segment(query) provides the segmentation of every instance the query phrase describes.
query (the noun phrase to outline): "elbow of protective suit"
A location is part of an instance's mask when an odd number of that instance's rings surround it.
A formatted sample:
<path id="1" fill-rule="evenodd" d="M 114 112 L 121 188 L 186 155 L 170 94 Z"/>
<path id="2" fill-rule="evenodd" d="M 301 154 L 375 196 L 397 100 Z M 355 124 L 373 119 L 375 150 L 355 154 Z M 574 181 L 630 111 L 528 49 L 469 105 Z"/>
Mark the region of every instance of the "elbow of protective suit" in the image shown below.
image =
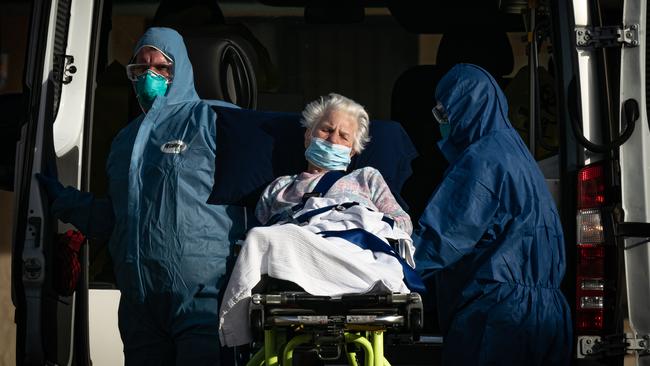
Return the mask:
<path id="1" fill-rule="evenodd" d="M 431 228 L 420 228 L 413 233 L 413 240 L 415 248 L 415 255 L 416 269 L 421 275 L 430 274 L 451 265 L 460 259 L 464 255 L 458 249 L 444 239 L 441 235 Z"/>

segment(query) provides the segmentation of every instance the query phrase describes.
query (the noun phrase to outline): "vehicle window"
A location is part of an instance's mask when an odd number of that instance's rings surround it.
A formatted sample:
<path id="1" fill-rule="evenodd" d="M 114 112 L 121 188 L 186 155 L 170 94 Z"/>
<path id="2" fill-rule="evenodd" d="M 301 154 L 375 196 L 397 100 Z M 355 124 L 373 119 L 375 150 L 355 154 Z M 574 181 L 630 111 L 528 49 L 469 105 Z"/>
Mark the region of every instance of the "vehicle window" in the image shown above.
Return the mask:
<path id="1" fill-rule="evenodd" d="M 244 17 L 235 19 L 246 25 L 258 38 L 269 52 L 277 76 L 274 84 L 260 94 L 260 109 L 284 109 L 300 111 L 306 103 L 330 92 L 335 92 L 348 96 L 364 105 L 373 119 L 390 119 L 390 102 L 393 85 L 401 73 L 418 62 L 419 43 L 417 35 L 409 34 L 397 24 L 386 10 L 375 15 L 367 16 L 363 24 L 341 24 L 323 25 L 305 24 L 304 19 L 295 17 L 267 18 Z"/>
<path id="2" fill-rule="evenodd" d="M 9 141 L 0 146 L 0 189 L 11 190 L 13 185 L 13 170 L 15 151 L 14 142 L 18 139 L 22 109 L 23 72 L 25 59 L 30 6 L 28 2 L 10 2 L 2 1 L 0 4 L 3 8 L 3 12 L 0 16 L 0 108 L 3 112 L 0 118 L 0 135 Z"/>
<path id="3" fill-rule="evenodd" d="M 551 37 L 548 32 L 539 37 L 541 42 L 538 48 L 538 62 L 537 71 L 538 95 L 537 120 L 535 142 L 535 159 L 541 160 L 557 154 L 559 140 L 557 124 L 554 75 L 551 44 L 548 39 L 543 37 Z M 530 51 L 526 33 L 511 33 L 510 37 L 516 57 L 515 67 L 508 83 L 504 88 L 509 104 L 509 112 L 508 117 L 521 136 L 524 141 L 530 148 L 530 136 L 529 132 L 531 112 L 530 69 L 528 62 L 528 55 Z"/>
<path id="4" fill-rule="evenodd" d="M 31 1 L 0 1 L 0 61 L 0 133 L 3 139 L 0 150 L 0 227 L 4 228 L 0 232 L 0 339 L 4 340 L 0 345 L 0 364 L 15 364 L 16 334 L 14 319 L 14 308 L 11 297 L 11 236 L 14 207 L 14 194 L 8 191 L 13 183 L 13 162 L 15 155 L 15 143 L 19 134 L 19 122 L 20 111 L 15 106 L 21 99 L 23 88 L 23 73 L 27 42 Z"/>

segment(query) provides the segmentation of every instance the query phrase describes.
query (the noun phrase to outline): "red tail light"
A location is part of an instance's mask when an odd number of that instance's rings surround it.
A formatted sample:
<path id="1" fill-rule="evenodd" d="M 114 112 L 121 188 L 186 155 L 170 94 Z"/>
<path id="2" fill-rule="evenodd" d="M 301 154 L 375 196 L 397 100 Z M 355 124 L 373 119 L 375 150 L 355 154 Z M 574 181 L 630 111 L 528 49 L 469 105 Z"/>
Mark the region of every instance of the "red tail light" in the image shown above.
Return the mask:
<path id="1" fill-rule="evenodd" d="M 579 274 L 591 278 L 602 278 L 604 275 L 604 261 L 605 253 L 604 248 L 600 245 L 588 245 L 584 244 L 578 246 L 578 266 L 577 270 Z"/>
<path id="2" fill-rule="evenodd" d="M 591 165 L 580 170 L 578 174 L 578 187 L 577 237 L 576 300 L 576 327 L 578 333 L 588 333 L 600 330 L 604 328 L 606 294 L 605 269 L 606 252 L 603 245 L 605 241 L 602 212 L 600 208 L 605 204 L 605 178 L 603 165 Z"/>
<path id="3" fill-rule="evenodd" d="M 603 165 L 592 165 L 584 168 L 578 173 L 578 208 L 582 209 L 598 207 L 605 203 L 605 179 Z"/>
<path id="4" fill-rule="evenodd" d="M 576 324 L 578 332 L 582 331 L 586 332 L 603 329 L 605 288 L 604 266 L 605 252 L 601 244 L 578 244 L 578 261 L 576 283 Z"/>
<path id="5" fill-rule="evenodd" d="M 584 332 L 588 332 L 596 330 L 602 330 L 604 326 L 604 309 L 598 309 L 586 310 L 582 309 L 576 313 L 576 324 L 578 333 Z"/>

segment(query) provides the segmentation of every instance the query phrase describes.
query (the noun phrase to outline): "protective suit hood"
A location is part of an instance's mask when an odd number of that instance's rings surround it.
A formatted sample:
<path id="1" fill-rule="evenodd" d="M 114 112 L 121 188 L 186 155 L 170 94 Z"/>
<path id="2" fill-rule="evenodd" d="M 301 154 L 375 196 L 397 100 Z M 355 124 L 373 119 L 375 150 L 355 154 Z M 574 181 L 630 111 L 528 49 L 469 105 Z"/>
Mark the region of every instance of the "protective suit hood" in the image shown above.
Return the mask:
<path id="1" fill-rule="evenodd" d="M 435 94 L 437 101 L 442 103 L 447 113 L 451 129 L 449 136 L 439 141 L 438 145 L 447 160 L 451 163 L 469 146 L 485 136 L 495 131 L 505 129 L 512 129 L 511 125 L 507 118 L 508 112 L 507 102 L 503 93 L 491 75 L 483 69 L 475 65 L 469 64 L 458 64 L 451 69 L 441 80 L 437 86 Z"/>
<path id="2" fill-rule="evenodd" d="M 134 49 L 133 55 L 136 55 L 143 47 L 150 46 L 160 50 L 174 62 L 174 76 L 169 89 L 166 95 L 156 99 L 163 99 L 165 104 L 169 105 L 196 100 L 200 99 L 195 90 L 193 78 L 193 71 L 183 39 L 181 35 L 173 29 L 160 27 L 154 27 L 148 29 L 140 39 Z"/>

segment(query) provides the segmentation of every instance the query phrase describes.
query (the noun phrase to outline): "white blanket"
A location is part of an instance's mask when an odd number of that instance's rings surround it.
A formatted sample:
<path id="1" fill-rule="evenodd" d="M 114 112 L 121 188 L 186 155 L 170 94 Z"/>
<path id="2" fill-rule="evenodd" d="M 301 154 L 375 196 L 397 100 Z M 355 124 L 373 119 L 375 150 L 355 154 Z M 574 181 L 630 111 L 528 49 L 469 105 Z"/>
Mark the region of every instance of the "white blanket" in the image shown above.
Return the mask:
<path id="1" fill-rule="evenodd" d="M 265 273 L 271 277 L 296 283 L 309 293 L 315 295 L 335 296 L 350 293 L 361 293 L 378 288 L 385 288 L 393 292 L 410 292 L 403 281 L 403 269 L 398 260 L 390 255 L 362 249 L 356 245 L 336 237 L 324 238 L 316 233 L 327 230 L 343 230 L 361 228 L 379 237 L 400 240 L 400 253 L 410 265 L 414 265 L 413 257 L 414 249 L 410 236 L 398 228 L 393 228 L 382 220 L 383 213 L 368 210 L 359 205 L 343 210 L 331 210 L 312 217 L 306 225 L 284 224 L 267 227 L 260 227 L 250 230 L 243 245 L 224 295 L 220 311 L 220 339 L 222 345 L 232 346 L 250 343 L 252 339 L 249 327 L 248 315 L 251 291 Z M 295 217 L 316 208 L 328 206 L 339 203 L 330 198 L 310 198 L 302 209 Z"/>

